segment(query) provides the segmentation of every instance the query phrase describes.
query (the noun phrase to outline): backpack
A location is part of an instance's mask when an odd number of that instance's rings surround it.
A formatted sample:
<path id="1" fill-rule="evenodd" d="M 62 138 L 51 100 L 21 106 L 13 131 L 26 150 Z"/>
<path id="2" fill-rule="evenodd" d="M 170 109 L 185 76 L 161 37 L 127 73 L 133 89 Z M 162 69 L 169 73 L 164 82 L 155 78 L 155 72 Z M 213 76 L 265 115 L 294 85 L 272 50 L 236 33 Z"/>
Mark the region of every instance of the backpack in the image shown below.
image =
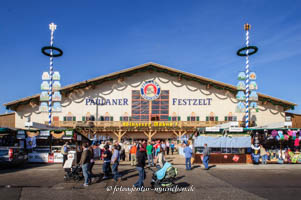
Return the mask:
<path id="1" fill-rule="evenodd" d="M 169 167 L 166 171 L 165 178 L 175 178 L 177 176 L 178 172 L 177 168 L 170 166 L 172 167 Z"/>

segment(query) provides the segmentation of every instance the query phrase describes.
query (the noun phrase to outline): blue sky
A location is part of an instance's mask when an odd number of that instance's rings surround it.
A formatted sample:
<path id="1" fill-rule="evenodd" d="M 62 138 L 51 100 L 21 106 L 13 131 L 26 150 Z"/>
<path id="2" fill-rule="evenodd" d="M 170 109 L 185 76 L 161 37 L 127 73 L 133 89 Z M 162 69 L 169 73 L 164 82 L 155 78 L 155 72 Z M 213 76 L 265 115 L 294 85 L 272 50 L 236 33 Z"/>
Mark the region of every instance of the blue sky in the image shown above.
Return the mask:
<path id="1" fill-rule="evenodd" d="M 246 59 L 236 56 L 236 51 L 245 45 L 245 34 L 242 25 L 247 22 L 252 25 L 250 35 L 250 44 L 258 46 L 258 53 L 250 57 L 250 68 L 257 73 L 259 92 L 296 103 L 301 105 L 300 80 L 301 70 L 300 64 L 301 48 L 301 1 L 239 0 L 202 1 L 164 0 L 107 0 L 55 1 L 12 0 L 0 2 L 0 64 L 1 68 L 0 91 L 0 113 L 5 113 L 4 103 L 35 94 L 40 93 L 41 73 L 49 69 L 49 58 L 43 55 L 40 50 L 43 46 L 49 45 L 50 35 L 48 24 L 53 22 L 58 25 L 55 35 L 55 45 L 64 50 L 64 55 L 54 60 L 54 68 L 60 72 L 63 86 L 148 62 L 154 62 L 181 70 L 217 80 L 236 85 L 238 72 L 244 70 Z M 300 105 L 293 112 L 301 113 Z"/>

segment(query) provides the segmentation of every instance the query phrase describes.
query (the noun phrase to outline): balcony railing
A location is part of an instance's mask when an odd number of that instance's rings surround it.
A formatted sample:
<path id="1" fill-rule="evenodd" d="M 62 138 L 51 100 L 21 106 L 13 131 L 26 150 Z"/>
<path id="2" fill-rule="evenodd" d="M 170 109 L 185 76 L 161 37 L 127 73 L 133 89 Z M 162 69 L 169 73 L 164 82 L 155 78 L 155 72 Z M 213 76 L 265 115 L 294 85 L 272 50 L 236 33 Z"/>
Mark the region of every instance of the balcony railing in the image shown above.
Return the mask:
<path id="1" fill-rule="evenodd" d="M 105 127 L 103 128 L 110 127 L 181 127 L 196 127 L 194 128 L 201 127 L 208 127 L 215 126 L 219 124 L 228 123 L 225 121 L 53 121 L 53 126 L 60 127 L 67 127 L 74 128 L 78 126 L 85 127 Z M 241 124 L 241 122 L 238 123 Z"/>

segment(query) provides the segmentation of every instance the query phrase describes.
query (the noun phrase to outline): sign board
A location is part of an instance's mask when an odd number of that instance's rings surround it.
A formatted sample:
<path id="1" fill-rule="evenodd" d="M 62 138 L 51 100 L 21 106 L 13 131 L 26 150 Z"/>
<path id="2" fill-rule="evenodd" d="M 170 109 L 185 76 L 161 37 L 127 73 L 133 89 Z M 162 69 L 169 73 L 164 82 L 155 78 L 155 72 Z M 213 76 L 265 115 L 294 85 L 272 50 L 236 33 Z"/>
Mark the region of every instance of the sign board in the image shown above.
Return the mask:
<path id="1" fill-rule="evenodd" d="M 23 130 L 18 130 L 17 133 L 19 135 L 25 135 L 25 131 Z"/>
<path id="2" fill-rule="evenodd" d="M 37 136 L 36 139 L 48 139 L 48 137 L 46 136 Z"/>
<path id="3" fill-rule="evenodd" d="M 49 154 L 48 159 L 48 163 L 54 163 L 54 155 L 53 154 Z"/>
<path id="4" fill-rule="evenodd" d="M 123 122 L 122 124 L 123 126 L 132 127 L 153 127 L 151 126 L 156 127 L 171 127 L 178 126 L 178 122 L 140 122 L 142 123 L 138 122 Z"/>
<path id="5" fill-rule="evenodd" d="M 50 131 L 48 130 L 42 130 L 44 131 L 40 131 L 40 135 L 38 136 L 50 136 Z"/>
<path id="6" fill-rule="evenodd" d="M 17 134 L 17 139 L 25 139 L 25 135 L 19 134 Z"/>
<path id="7" fill-rule="evenodd" d="M 73 131 L 66 131 L 65 134 L 66 136 L 71 137 L 73 136 Z"/>
<path id="8" fill-rule="evenodd" d="M 43 72 L 42 76 L 42 80 L 46 81 L 50 80 L 50 76 L 48 72 Z"/>
<path id="9" fill-rule="evenodd" d="M 219 132 L 220 130 L 220 128 L 218 127 L 207 127 L 205 128 L 206 132 Z"/>
<path id="10" fill-rule="evenodd" d="M 235 121 L 234 121 L 230 123 L 230 126 L 233 127 L 235 126 L 239 126 L 239 122 Z"/>
<path id="11" fill-rule="evenodd" d="M 54 163 L 63 163 L 63 155 L 60 153 L 55 153 L 53 154 L 54 158 Z"/>
<path id="12" fill-rule="evenodd" d="M 230 127 L 229 130 L 229 132 L 243 132 L 243 127 Z"/>
<path id="13" fill-rule="evenodd" d="M 292 126 L 292 122 L 291 121 L 289 122 L 284 122 L 284 126 Z"/>

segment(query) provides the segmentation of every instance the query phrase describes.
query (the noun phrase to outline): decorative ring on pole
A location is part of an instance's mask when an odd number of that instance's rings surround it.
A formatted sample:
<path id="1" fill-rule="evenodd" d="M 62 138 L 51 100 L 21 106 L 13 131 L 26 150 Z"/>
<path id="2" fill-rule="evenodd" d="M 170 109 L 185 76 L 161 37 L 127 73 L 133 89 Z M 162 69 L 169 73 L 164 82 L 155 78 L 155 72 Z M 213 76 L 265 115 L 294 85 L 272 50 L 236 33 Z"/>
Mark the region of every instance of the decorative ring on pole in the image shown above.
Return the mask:
<path id="1" fill-rule="evenodd" d="M 244 47 L 238 50 L 237 53 L 238 56 L 249 56 L 255 54 L 258 50 L 259 49 L 255 46 L 247 46 L 249 47 Z M 251 49 L 254 51 L 247 53 L 242 53 L 243 51 Z"/>
<path id="2" fill-rule="evenodd" d="M 56 47 L 48 46 L 46 46 L 41 49 L 41 50 L 44 55 L 51 57 L 59 57 L 63 55 L 63 51 L 60 49 Z M 50 50 L 57 51 L 59 52 L 56 54 L 53 53 L 52 56 L 50 52 L 49 54 L 46 50 Z"/>

